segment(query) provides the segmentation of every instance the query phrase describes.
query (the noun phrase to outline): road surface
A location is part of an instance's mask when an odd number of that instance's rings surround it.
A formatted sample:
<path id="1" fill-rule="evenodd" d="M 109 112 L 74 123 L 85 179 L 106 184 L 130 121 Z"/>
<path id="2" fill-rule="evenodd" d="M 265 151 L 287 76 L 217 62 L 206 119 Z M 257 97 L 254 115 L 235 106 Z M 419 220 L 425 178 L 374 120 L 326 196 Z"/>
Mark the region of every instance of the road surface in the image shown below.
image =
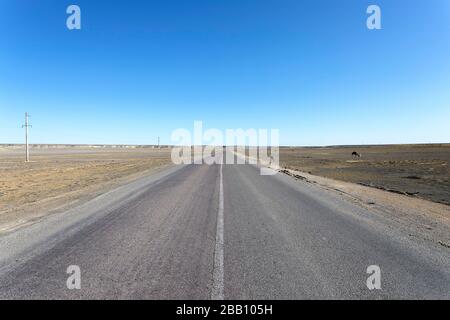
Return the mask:
<path id="1" fill-rule="evenodd" d="M 417 242 L 379 220 L 368 210 L 342 199 L 339 195 L 309 183 L 295 180 L 285 175 L 261 176 L 259 169 L 251 165 L 224 165 L 184 165 L 137 181 L 113 191 L 68 212 L 50 216 L 41 221 L 0 237 L 0 298 L 5 299 L 308 299 L 339 299 L 450 298 L 450 261 L 448 249 Z M 371 265 L 378 265 L 381 271 L 381 289 L 368 290 L 366 269 Z M 72 265 L 79 266 L 81 273 L 81 289 L 69 290 L 66 284 L 68 277 L 67 268 Z"/>

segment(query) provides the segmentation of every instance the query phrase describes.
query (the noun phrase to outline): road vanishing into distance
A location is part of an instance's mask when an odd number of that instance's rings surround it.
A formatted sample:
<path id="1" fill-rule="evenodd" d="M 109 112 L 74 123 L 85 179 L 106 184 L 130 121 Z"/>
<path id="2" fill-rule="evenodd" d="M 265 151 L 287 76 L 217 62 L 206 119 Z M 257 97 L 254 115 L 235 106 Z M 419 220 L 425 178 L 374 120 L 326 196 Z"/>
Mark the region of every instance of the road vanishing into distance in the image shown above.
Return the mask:
<path id="1" fill-rule="evenodd" d="M 107 193 L 67 212 L 51 215 L 40 221 L 0 237 L 0 299 L 397 299 L 450 298 L 450 257 L 448 249 L 420 243 L 378 220 L 369 210 L 343 199 L 339 194 L 280 173 L 273 176 L 262 176 L 255 165 L 215 165 L 174 166 L 162 172 L 138 180 Z M 381 271 L 381 289 L 368 290 L 366 269 L 372 265 L 379 266 Z M 67 267 L 80 266 L 81 289 L 69 290 L 66 283 L 68 278 Z"/>

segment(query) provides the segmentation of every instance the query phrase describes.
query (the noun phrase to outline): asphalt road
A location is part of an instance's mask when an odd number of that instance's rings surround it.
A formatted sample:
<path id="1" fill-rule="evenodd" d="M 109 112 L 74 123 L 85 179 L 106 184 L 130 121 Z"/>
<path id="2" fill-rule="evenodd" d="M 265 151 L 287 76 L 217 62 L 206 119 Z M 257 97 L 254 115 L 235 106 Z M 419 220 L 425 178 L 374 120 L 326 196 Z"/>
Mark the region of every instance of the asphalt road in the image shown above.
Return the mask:
<path id="1" fill-rule="evenodd" d="M 338 194 L 284 175 L 262 176 L 257 168 L 251 165 L 187 165 L 174 168 L 160 174 L 138 180 L 68 212 L 51 216 L 37 223 L 0 237 L 0 299 L 278 299 L 339 299 L 450 298 L 450 257 L 448 249 L 417 242 L 377 219 L 371 212 L 341 198 Z M 381 289 L 368 290 L 366 268 L 375 264 L 381 269 Z M 67 268 L 72 265 L 80 266 L 81 289 L 69 290 L 66 285 Z"/>

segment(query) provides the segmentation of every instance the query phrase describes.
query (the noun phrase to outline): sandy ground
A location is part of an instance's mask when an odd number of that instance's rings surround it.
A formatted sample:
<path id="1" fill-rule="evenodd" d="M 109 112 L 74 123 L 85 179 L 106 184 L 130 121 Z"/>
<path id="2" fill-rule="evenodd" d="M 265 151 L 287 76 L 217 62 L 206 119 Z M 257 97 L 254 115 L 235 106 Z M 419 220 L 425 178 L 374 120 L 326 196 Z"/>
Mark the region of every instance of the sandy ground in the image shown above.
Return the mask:
<path id="1" fill-rule="evenodd" d="M 445 204 L 450 205 L 450 143 L 440 145 L 396 145 L 380 146 L 346 147 L 302 148 L 280 148 L 280 165 L 283 167 L 337 180 L 360 184 Z M 363 155 L 360 159 L 352 159 L 351 155 L 354 150 Z"/>
<path id="2" fill-rule="evenodd" d="M 169 149 L 151 149 L 147 148 L 131 149 L 116 149 L 108 148 L 96 149 L 85 147 L 80 147 L 49 149 L 31 149 L 31 162 L 25 163 L 23 157 L 23 149 L 19 148 L 0 147 L 0 232 L 9 231 L 19 226 L 35 221 L 43 215 L 64 210 L 95 197 L 113 188 L 142 176 L 162 169 L 171 164 Z"/>

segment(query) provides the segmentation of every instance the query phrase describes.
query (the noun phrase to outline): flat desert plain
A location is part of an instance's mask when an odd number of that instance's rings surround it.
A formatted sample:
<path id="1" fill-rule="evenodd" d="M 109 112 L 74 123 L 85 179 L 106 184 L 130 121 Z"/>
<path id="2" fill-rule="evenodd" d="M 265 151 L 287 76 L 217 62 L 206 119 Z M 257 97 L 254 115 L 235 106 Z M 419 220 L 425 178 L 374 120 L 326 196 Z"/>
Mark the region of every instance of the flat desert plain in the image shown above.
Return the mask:
<path id="1" fill-rule="evenodd" d="M 45 148 L 37 147 L 31 147 L 30 153 L 31 157 L 29 163 L 24 162 L 24 148 L 16 146 L 0 146 L 0 232 L 28 222 L 38 218 L 53 211 L 62 210 L 81 202 L 88 200 L 115 187 L 144 175 L 157 171 L 171 164 L 170 155 L 170 149 L 93 147 L 85 146 L 62 146 Z"/>
<path id="2" fill-rule="evenodd" d="M 428 200 L 444 204 L 450 205 L 450 144 L 429 144 L 425 145 L 394 145 L 323 147 L 284 147 L 280 149 L 280 166 L 286 168 L 337 180 L 355 183 Z M 353 159 L 352 151 L 360 152 L 361 158 Z"/>
<path id="3" fill-rule="evenodd" d="M 0 233 L 12 231 L 19 226 L 33 222 L 46 215 L 66 210 L 89 200 L 114 188 L 148 174 L 154 173 L 172 165 L 170 148 L 93 146 L 33 146 L 30 151 L 31 162 L 25 163 L 23 146 L 0 145 Z M 344 194 L 351 194 L 352 198 L 372 208 L 382 204 L 387 205 L 386 215 L 394 216 L 397 211 L 404 215 L 406 211 L 410 217 L 417 210 L 417 216 L 432 216 L 441 221 L 435 225 L 447 228 L 450 223 L 450 174 L 448 165 L 450 160 L 450 144 L 432 145 L 404 145 L 333 147 L 281 147 L 280 152 L 280 166 L 303 174 L 303 178 Z M 448 241 L 448 229 L 442 229 L 440 233 L 434 227 L 433 232 Z M 363 157 L 356 159 L 352 158 L 352 151 L 360 153 Z M 425 222 L 421 225 L 431 225 Z"/>

